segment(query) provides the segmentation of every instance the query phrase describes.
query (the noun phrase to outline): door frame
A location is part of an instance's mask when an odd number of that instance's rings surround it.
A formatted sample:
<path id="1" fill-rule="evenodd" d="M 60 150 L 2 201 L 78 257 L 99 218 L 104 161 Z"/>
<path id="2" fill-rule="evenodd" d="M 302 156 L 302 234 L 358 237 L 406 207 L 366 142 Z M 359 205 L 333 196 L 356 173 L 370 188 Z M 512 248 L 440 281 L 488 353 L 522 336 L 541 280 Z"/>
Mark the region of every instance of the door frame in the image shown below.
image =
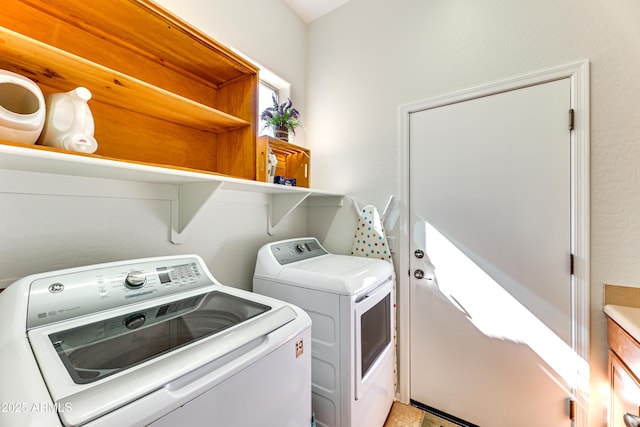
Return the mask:
<path id="1" fill-rule="evenodd" d="M 589 378 L 590 257 L 590 113 L 589 64 L 588 59 L 512 78 L 399 106 L 399 126 L 401 183 L 400 244 L 398 248 L 398 313 L 397 317 L 398 333 L 398 399 L 405 404 L 410 402 L 410 291 L 411 287 L 410 264 L 410 212 L 409 185 L 410 115 L 417 112 L 561 79 L 569 78 L 571 90 L 570 104 L 574 111 L 574 128 L 570 134 L 571 154 L 571 248 L 574 257 L 574 273 L 571 277 L 571 336 L 572 346 L 578 357 L 577 368 L 578 380 L 573 392 L 575 403 L 575 427 L 588 427 L 590 385 Z M 407 276 L 401 272 L 407 267 Z"/>

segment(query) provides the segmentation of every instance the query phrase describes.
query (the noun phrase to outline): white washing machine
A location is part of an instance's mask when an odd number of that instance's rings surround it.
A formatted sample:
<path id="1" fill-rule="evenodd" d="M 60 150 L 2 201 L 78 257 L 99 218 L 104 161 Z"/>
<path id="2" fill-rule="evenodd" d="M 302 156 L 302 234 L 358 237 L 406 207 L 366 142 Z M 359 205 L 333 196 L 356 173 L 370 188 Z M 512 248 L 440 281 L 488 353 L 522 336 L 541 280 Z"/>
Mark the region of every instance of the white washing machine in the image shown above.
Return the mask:
<path id="1" fill-rule="evenodd" d="M 312 319 L 312 407 L 319 427 L 382 427 L 394 400 L 394 357 L 393 328 L 394 320 L 393 269 L 391 264 L 383 260 L 333 254 L 324 249 L 315 238 L 302 238 L 271 243 L 264 246 L 258 252 L 253 283 L 253 291 L 292 303 L 304 309 Z"/>
<path id="2" fill-rule="evenodd" d="M 299 308 L 272 298 L 224 286 L 215 280 L 199 257 L 192 255 L 144 259 L 89 266 L 33 275 L 17 281 L 0 294 L 0 423 L 3 427 L 50 426 L 206 426 L 210 427 L 249 426 L 297 427 L 311 425 L 311 384 L 310 318 Z"/>

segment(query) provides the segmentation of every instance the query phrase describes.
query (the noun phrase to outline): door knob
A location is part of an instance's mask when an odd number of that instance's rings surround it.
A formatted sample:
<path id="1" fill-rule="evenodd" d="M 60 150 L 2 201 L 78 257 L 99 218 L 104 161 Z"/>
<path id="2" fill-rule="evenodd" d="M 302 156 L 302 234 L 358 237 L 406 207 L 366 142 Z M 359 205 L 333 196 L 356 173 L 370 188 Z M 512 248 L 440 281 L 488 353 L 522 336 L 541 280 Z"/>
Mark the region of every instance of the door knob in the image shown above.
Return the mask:
<path id="1" fill-rule="evenodd" d="M 420 249 L 418 249 L 414 251 L 414 256 L 419 259 L 425 258 L 424 257 L 424 251 Z"/>
<path id="2" fill-rule="evenodd" d="M 625 413 L 623 417 L 624 422 L 627 427 L 639 427 L 640 425 L 640 417 L 633 415 L 629 413 Z"/>
<path id="3" fill-rule="evenodd" d="M 425 275 L 424 271 L 420 269 L 416 269 L 414 272 L 414 277 L 418 279 L 423 279 Z"/>

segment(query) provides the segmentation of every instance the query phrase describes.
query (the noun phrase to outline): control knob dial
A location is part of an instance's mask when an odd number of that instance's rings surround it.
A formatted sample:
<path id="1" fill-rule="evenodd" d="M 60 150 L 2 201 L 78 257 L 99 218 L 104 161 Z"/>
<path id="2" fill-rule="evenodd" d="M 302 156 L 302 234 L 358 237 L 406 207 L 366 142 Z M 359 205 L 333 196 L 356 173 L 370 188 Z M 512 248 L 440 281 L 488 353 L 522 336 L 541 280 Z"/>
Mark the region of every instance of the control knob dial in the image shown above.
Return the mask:
<path id="1" fill-rule="evenodd" d="M 146 277 L 144 272 L 135 270 L 128 273 L 125 279 L 125 285 L 130 288 L 138 288 L 144 285 L 146 281 Z"/>

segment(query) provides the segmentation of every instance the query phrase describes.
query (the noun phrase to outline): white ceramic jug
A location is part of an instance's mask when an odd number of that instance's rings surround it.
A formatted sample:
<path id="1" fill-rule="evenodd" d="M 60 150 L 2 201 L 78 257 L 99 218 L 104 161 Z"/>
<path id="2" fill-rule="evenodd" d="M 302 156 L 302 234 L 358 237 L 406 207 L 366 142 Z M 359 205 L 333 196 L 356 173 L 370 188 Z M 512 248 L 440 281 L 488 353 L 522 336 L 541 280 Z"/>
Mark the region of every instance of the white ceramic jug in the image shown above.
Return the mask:
<path id="1" fill-rule="evenodd" d="M 277 165 L 278 161 L 276 156 L 272 149 L 269 146 L 268 155 L 268 161 L 267 178 L 267 182 L 269 183 L 273 183 Z"/>
<path id="2" fill-rule="evenodd" d="M 88 153 L 97 151 L 98 145 L 94 137 L 94 122 L 92 114 L 87 103 L 91 98 L 92 94 L 87 88 L 79 87 L 69 92 L 51 94 L 46 97 L 47 111 L 44 129 L 39 141 L 43 145 L 61 148 L 67 150 Z"/>
<path id="3" fill-rule="evenodd" d="M 30 144 L 35 143 L 42 131 L 45 120 L 45 100 L 42 92 L 35 82 L 25 77 L 7 70 L 0 70 L 0 140 Z"/>

